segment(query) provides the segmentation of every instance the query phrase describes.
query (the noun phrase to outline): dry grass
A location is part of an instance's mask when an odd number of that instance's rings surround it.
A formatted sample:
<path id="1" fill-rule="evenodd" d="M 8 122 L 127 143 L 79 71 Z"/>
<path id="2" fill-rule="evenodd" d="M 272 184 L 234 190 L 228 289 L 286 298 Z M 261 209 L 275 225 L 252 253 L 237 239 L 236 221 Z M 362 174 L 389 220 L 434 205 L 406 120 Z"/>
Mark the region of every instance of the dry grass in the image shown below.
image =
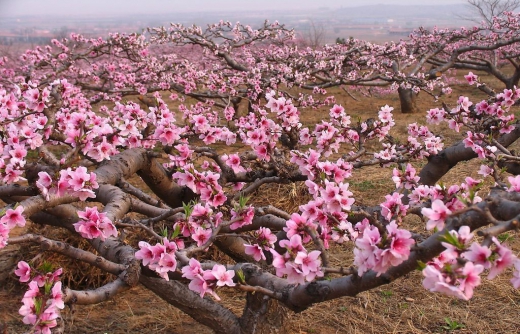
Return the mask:
<path id="1" fill-rule="evenodd" d="M 520 293 L 509 284 L 510 272 L 492 281 L 483 280 L 483 284 L 476 289 L 474 299 L 466 302 L 427 292 L 421 285 L 421 272 L 413 272 L 400 280 L 354 297 L 346 297 L 316 305 L 299 314 L 290 314 L 290 326 L 293 333 L 432 333 L 456 332 L 479 333 L 518 333 L 520 326 L 519 310 L 520 302 Z M 78 306 L 72 311 L 63 312 L 67 323 L 66 333 L 211 333 L 208 329 L 198 324 L 189 317 L 140 286 L 100 305 Z M 391 179 L 391 170 L 374 167 L 369 167 L 354 171 L 350 187 L 356 197 L 358 204 L 371 205 L 380 203 L 388 193 L 395 189 Z M 301 184 L 277 185 L 271 184 L 261 188 L 250 200 L 256 205 L 273 205 L 291 212 L 297 211 L 299 205 L 310 198 L 306 188 Z M 54 255 L 39 255 L 37 249 L 29 247 L 23 251 L 27 256 L 49 260 L 66 268 L 65 284 L 75 287 L 90 287 L 97 286 L 112 278 L 82 264 Z M 28 329 L 22 325 L 17 312 L 23 292 L 14 280 L 0 289 L 0 324 L 5 321 L 9 329 L 7 333 L 22 333 Z M 388 104 L 398 108 L 397 96 L 389 95 L 376 98 L 361 98 L 357 102 L 347 96 L 340 96 L 337 101 L 346 107 L 354 117 L 376 117 L 380 106 Z M 466 176 L 477 177 L 478 161 L 462 162 L 442 179 L 446 184 L 462 182 Z M 223 300 L 223 304 L 237 314 L 241 313 L 244 303 L 244 295 L 228 288 L 219 292 Z M 330 259 L 333 265 L 349 266 L 352 262 L 352 246 L 333 245 L 331 249 Z M 56 239 L 61 239 L 81 247 L 89 247 L 85 242 L 71 237 L 64 231 L 46 228 L 38 231 Z M 406 115 L 395 112 L 398 132 L 405 133 L 407 124 L 415 121 L 424 124 L 424 113 L 417 115 Z M 466 86 L 455 86 L 453 96 L 444 101 L 453 106 L 458 94 L 468 94 L 476 100 L 486 97 L 481 93 L 475 90 L 468 92 Z M 328 111 L 309 111 L 302 114 L 304 122 L 308 124 L 316 123 L 327 117 Z M 460 136 L 439 126 L 430 128 L 450 142 L 460 140 Z M 424 111 L 441 105 L 441 101 L 433 103 L 430 97 L 422 95 L 418 103 L 420 110 Z M 424 224 L 417 218 L 412 217 L 405 220 L 406 227 L 418 232 L 424 232 Z M 230 260 L 215 250 L 210 250 L 207 255 L 224 262 Z M 519 249 L 520 242 L 514 239 L 510 241 L 513 249 Z"/>

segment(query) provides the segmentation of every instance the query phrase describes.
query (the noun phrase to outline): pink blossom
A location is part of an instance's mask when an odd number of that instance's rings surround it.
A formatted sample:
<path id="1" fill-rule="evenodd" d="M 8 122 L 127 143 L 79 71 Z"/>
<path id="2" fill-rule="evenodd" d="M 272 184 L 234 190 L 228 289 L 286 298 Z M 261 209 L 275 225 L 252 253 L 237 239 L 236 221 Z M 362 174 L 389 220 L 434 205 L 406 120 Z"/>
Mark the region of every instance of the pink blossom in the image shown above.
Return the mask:
<path id="1" fill-rule="evenodd" d="M 246 169 L 241 166 L 241 160 L 238 154 L 230 154 L 225 161 L 228 166 L 232 168 L 232 169 L 235 173 L 244 172 L 245 170 Z"/>
<path id="2" fill-rule="evenodd" d="M 39 172 L 38 175 L 39 177 L 37 181 L 36 180 L 36 185 L 41 192 L 43 197 L 45 197 L 47 201 L 49 198 L 49 190 L 52 185 L 52 179 L 50 175 L 46 172 Z"/>
<path id="3" fill-rule="evenodd" d="M 155 255 L 151 248 L 150 244 L 144 241 L 140 241 L 138 244 L 140 248 L 140 250 L 135 253 L 135 258 L 141 260 L 142 260 L 142 265 L 147 266 L 155 260 Z"/>
<path id="4" fill-rule="evenodd" d="M 469 85 L 474 85 L 472 84 L 478 83 L 478 76 L 474 74 L 471 72 L 468 73 L 468 74 L 463 77 L 467 80 L 467 81 Z"/>
<path id="5" fill-rule="evenodd" d="M 205 244 L 211 238 L 212 234 L 212 230 L 210 229 L 205 229 L 201 227 L 197 227 L 192 235 L 192 239 L 196 241 L 199 247 Z"/>
<path id="6" fill-rule="evenodd" d="M 303 243 L 306 243 L 310 241 L 310 236 L 307 231 L 308 228 L 312 228 L 313 224 L 307 221 L 304 217 L 297 213 L 293 213 L 290 219 L 286 221 L 286 226 L 282 229 L 287 233 L 287 237 L 290 238 L 295 234 L 299 234 L 303 239 Z"/>
<path id="7" fill-rule="evenodd" d="M 261 247 L 257 244 L 252 245 L 246 244 L 244 245 L 245 249 L 245 254 L 253 256 L 253 257 L 255 261 L 266 260 L 266 258 Z"/>
<path id="8" fill-rule="evenodd" d="M 252 224 L 252 223 L 254 216 L 254 208 L 251 206 L 247 206 L 249 207 L 242 208 L 237 211 L 234 209 L 231 210 L 231 221 L 233 222 L 230 226 L 230 230 L 235 230 L 241 227 Z"/>
<path id="9" fill-rule="evenodd" d="M 460 286 L 459 287 L 464 293 L 465 300 L 469 300 L 473 295 L 473 289 L 481 283 L 481 279 L 479 275 L 484 269 L 484 267 L 480 265 L 475 265 L 471 262 L 467 262 L 462 269 L 461 272 Z"/>
<path id="10" fill-rule="evenodd" d="M 68 172 L 70 177 L 68 181 L 69 184 L 75 192 L 81 190 L 90 179 L 90 174 L 88 173 L 86 168 L 82 166 L 81 166 L 74 170 L 75 171 L 69 170 Z"/>
<path id="11" fill-rule="evenodd" d="M 10 230 L 5 224 L 1 223 L 0 224 L 0 249 L 5 247 L 7 245 L 7 241 L 9 237 L 9 234 Z"/>
<path id="12" fill-rule="evenodd" d="M 288 257 L 287 259 L 283 256 L 281 255 L 273 249 L 270 249 L 271 254 L 273 255 L 273 259 L 272 264 L 276 271 L 276 276 L 281 277 L 285 274 L 286 264 L 288 260 Z"/>
<path id="13" fill-rule="evenodd" d="M 206 293 L 212 293 L 213 291 L 208 285 L 208 283 L 201 277 L 194 277 L 191 281 L 188 286 L 189 289 L 199 294 L 202 299 Z"/>
<path id="14" fill-rule="evenodd" d="M 58 313 L 53 309 L 46 309 L 40 316 L 37 324 L 35 324 L 34 328 L 36 333 L 47 334 L 51 334 L 51 330 L 49 329 L 56 327 L 57 323 L 56 319 L 59 317 L 59 313 Z"/>
<path id="15" fill-rule="evenodd" d="M 154 270 L 163 278 L 167 281 L 169 281 L 168 271 L 169 272 L 173 272 L 175 271 L 177 266 L 177 262 L 174 254 L 170 254 L 165 252 L 166 253 L 162 253 L 155 269 Z"/>
<path id="16" fill-rule="evenodd" d="M 426 226 L 427 230 L 431 230 L 435 228 L 440 229 L 444 228 L 444 223 L 446 219 L 452 212 L 445 205 L 441 200 L 436 199 L 432 203 L 431 208 L 421 208 L 421 212 L 425 217 L 429 219 Z"/>
<path id="17" fill-rule="evenodd" d="M 426 119 L 428 123 L 435 124 L 440 124 L 444 119 L 446 115 L 446 113 L 443 109 L 435 108 L 436 109 L 431 109 L 427 112 L 427 116 Z"/>
<path id="18" fill-rule="evenodd" d="M 356 248 L 354 248 L 354 263 L 358 268 L 358 275 L 360 276 L 367 271 L 375 267 L 380 258 L 382 250 L 378 248 L 377 244 L 381 243 L 381 237 L 378 229 L 371 225 L 369 225 L 365 228 L 364 228 L 362 236 L 355 240 Z"/>
<path id="19" fill-rule="evenodd" d="M 98 212 L 97 207 L 88 207 L 83 211 L 78 211 L 78 216 L 80 219 L 78 222 L 73 224 L 75 229 L 81 236 L 89 239 L 98 238 L 98 237 L 103 241 L 109 237 L 113 237 L 117 236 L 117 230 L 113 224 L 104 212 Z"/>
<path id="20" fill-rule="evenodd" d="M 233 281 L 233 277 L 235 276 L 235 272 L 232 270 L 226 270 L 226 268 L 222 265 L 215 264 L 211 272 L 217 281 L 216 284 L 218 286 L 229 286 L 231 287 L 236 285 Z"/>
<path id="21" fill-rule="evenodd" d="M 488 247 L 482 246 L 478 243 L 474 242 L 471 245 L 468 251 L 464 252 L 462 255 L 462 257 L 476 264 L 482 265 L 485 269 L 489 269 L 491 265 L 489 261 L 490 255 L 491 257 L 492 251 Z"/>
<path id="22" fill-rule="evenodd" d="M 498 249 L 494 252 L 496 257 L 491 263 L 491 267 L 487 278 L 492 279 L 496 277 L 499 274 L 512 265 L 517 258 L 510 249 L 500 244 L 498 240 L 494 236 L 493 241 Z"/>
<path id="23" fill-rule="evenodd" d="M 31 272 L 31 268 L 28 263 L 27 263 L 24 261 L 19 261 L 18 264 L 18 268 L 19 269 L 15 270 L 15 274 L 20 277 L 19 280 L 21 282 L 28 282 L 30 279 Z"/>
<path id="24" fill-rule="evenodd" d="M 181 271 L 182 271 L 183 275 L 181 276 L 191 280 L 195 279 L 197 277 L 202 277 L 203 272 L 201 266 L 200 262 L 195 259 L 196 258 L 190 258 L 188 266 L 184 266 Z"/>
<path id="25" fill-rule="evenodd" d="M 391 221 L 386 227 L 388 234 L 387 238 L 391 240 L 389 248 L 385 249 L 381 252 L 381 261 L 380 259 L 381 266 L 374 269 L 379 273 L 383 273 L 391 266 L 396 266 L 405 261 L 409 257 L 411 248 L 415 241 L 412 239 L 411 234 L 408 230 L 399 229 L 395 221 Z"/>
<path id="26" fill-rule="evenodd" d="M 260 160 L 270 161 L 270 157 L 268 153 L 269 153 L 266 145 L 264 144 L 253 147 L 255 148 L 254 149 L 254 150 Z"/>
<path id="27" fill-rule="evenodd" d="M 511 192 L 513 192 L 511 191 L 520 192 L 520 175 L 515 175 L 517 176 L 510 176 L 509 175 L 508 180 L 511 185 L 511 187 L 507 190 Z"/>
<path id="28" fill-rule="evenodd" d="M 384 218 L 388 221 L 392 221 L 394 219 L 400 219 L 401 216 L 405 216 L 407 212 L 408 206 L 403 204 L 401 199 L 405 195 L 395 192 L 391 195 L 385 195 L 386 201 L 381 204 L 381 213 Z"/>
<path id="29" fill-rule="evenodd" d="M 62 285 L 62 281 L 57 281 L 54 285 L 51 291 L 52 298 L 51 299 L 51 305 L 49 306 L 53 306 L 59 309 L 63 309 L 65 307 L 63 299 Z"/>
<path id="30" fill-rule="evenodd" d="M 8 229 L 12 229 L 16 226 L 22 227 L 25 226 L 26 221 L 22 214 L 24 210 L 23 206 L 19 205 L 17 205 L 15 209 L 8 209 L 5 214 L 0 220 L 0 224 L 1 223 L 6 225 Z"/>
<path id="31" fill-rule="evenodd" d="M 288 240 L 281 240 L 279 243 L 280 247 L 285 247 L 290 253 L 297 254 L 297 252 L 304 250 L 304 248 L 302 244 L 302 239 L 300 235 L 296 234 L 295 234 Z"/>
<path id="32" fill-rule="evenodd" d="M 319 271 L 319 268 L 321 264 L 320 256 L 321 252 L 319 251 L 311 251 L 310 253 L 302 252 L 298 252 L 294 261 L 294 263 L 300 265 L 300 269 L 303 275 L 306 276 L 310 274 L 311 272 L 315 272 Z"/>

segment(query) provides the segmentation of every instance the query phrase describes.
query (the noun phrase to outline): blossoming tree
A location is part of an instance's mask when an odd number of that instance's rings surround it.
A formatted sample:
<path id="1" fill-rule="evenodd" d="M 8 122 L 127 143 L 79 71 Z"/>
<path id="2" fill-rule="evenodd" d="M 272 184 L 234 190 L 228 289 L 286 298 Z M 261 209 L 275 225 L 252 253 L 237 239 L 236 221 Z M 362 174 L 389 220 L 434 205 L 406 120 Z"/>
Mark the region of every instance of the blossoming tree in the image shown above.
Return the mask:
<path id="1" fill-rule="evenodd" d="M 432 65 L 429 75 L 434 76 L 436 72 L 441 73 L 451 68 L 485 72 L 495 77 L 504 84 L 507 89 L 512 89 L 517 86 L 520 79 L 518 47 L 520 40 L 519 30 L 520 14 L 516 13 L 506 12 L 500 16 L 494 17 L 492 22 L 484 22 L 479 26 L 471 28 L 449 29 L 429 29 L 421 28 L 414 31 L 409 38 L 410 48 L 417 59 Z M 505 68 L 505 64 L 510 67 Z"/>
<path id="2" fill-rule="evenodd" d="M 272 65 L 279 77 L 242 70 L 230 57 L 231 49 L 240 49 L 241 59 L 255 69 L 272 63 L 257 64 L 252 54 L 258 55 L 265 37 L 284 42 L 286 30 L 266 26 L 258 30 L 242 26 L 217 36 L 227 42 L 209 47 L 215 60 L 199 68 L 179 56 L 183 52 L 153 54 L 141 36 L 116 34 L 109 39 L 89 39 L 74 34 L 68 44 L 54 40 L 55 45 L 25 52 L 22 67 L 7 71 L 0 91 L 1 179 L 0 194 L 4 204 L 0 220 L 0 247 L 34 243 L 44 250 L 59 253 L 113 275 L 113 281 L 90 291 L 71 290 L 60 282 L 61 271 L 19 262 L 14 274 L 29 285 L 19 312 L 35 332 L 50 333 L 65 305 L 98 303 L 140 284 L 218 333 L 267 333 L 283 328 L 284 312 L 272 312 L 278 306 L 298 312 L 320 302 L 356 294 L 391 282 L 418 268 L 422 269 L 425 289 L 468 300 L 485 275 L 491 280 L 510 266 L 514 270 L 511 284 L 520 287 L 520 260 L 495 236 L 518 227 L 520 179 L 516 154 L 508 148 L 520 135 L 512 108 L 520 96 L 520 90 L 508 89 L 480 103 L 461 97 L 451 105 L 426 111 L 426 123 L 443 124 L 463 135 L 463 141 L 447 147 L 426 125 L 410 123 L 405 141 L 393 138 L 395 123 L 390 105 L 380 108 L 377 119 L 353 120 L 343 106 L 332 105 L 321 123 L 304 126 L 300 119 L 300 100 L 290 98 L 289 81 L 283 81 L 294 73 Z M 382 198 L 380 205 L 368 207 L 358 204 L 348 186 L 354 170 L 376 165 L 385 167 L 396 189 Z M 248 197 L 269 183 L 303 183 L 312 197 L 292 213 L 273 206 L 257 207 L 248 203 Z M 93 249 L 81 249 L 33 232 L 13 237 L 12 230 L 28 223 L 58 227 L 87 240 Z M 478 180 L 468 177 L 453 185 L 436 183 L 458 162 L 479 157 L 481 163 Z M 219 303 L 219 289 L 234 289 L 247 293 L 243 313 L 237 315 Z M 332 243 L 354 245 L 354 261 L 335 268 L 329 260 L 329 249 Z M 425 234 L 411 234 L 403 220 L 408 214 L 423 218 Z M 187 41 L 175 24 L 171 31 L 155 30 L 157 40 L 174 38 L 179 45 Z M 228 264 L 202 259 L 210 246 L 230 256 Z M 247 111 L 238 115 L 229 105 L 232 98 L 249 99 Z M 121 97 L 150 92 L 151 100 L 147 107 Z M 179 92 L 199 102 L 190 106 L 183 96 L 177 109 L 170 108 L 167 99 L 179 100 Z M 127 244 L 121 236 L 122 229 L 140 239 L 136 245 Z M 496 184 L 489 193 L 477 193 L 485 178 Z M 204 33 L 196 29 L 189 36 L 201 36 L 194 42 L 205 44 Z M 248 75 L 238 78 L 226 70 L 235 67 Z M 474 74 L 467 76 L 469 83 L 482 84 Z M 237 148 L 235 153 L 219 151 L 225 145 Z M 416 161 L 427 161 L 419 172 L 414 166 Z M 191 79 L 207 76 L 206 86 Z M 170 97 L 160 93 L 172 89 Z M 210 26 L 206 34 L 217 32 Z M 272 86 L 258 84 L 268 80 Z"/>

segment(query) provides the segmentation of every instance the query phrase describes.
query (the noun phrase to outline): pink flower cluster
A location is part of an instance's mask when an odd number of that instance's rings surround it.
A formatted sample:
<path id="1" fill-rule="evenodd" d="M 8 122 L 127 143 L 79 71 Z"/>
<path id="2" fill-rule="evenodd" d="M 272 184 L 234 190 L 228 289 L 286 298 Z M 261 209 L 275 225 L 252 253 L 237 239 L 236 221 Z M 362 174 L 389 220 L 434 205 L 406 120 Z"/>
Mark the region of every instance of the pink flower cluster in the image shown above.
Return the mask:
<path id="1" fill-rule="evenodd" d="M 446 249 L 436 258 L 429 262 L 423 270 L 424 279 L 423 286 L 427 289 L 433 292 L 439 292 L 462 299 L 468 300 L 472 297 L 474 288 L 481 283 L 480 274 L 485 270 L 489 270 L 487 278 L 492 279 L 509 267 L 514 265 L 516 269 L 511 283 L 517 288 L 520 284 L 518 273 L 520 266 L 520 262 L 510 249 L 499 243 L 497 239 L 493 238 L 494 249 L 475 243 L 469 244 L 473 236 L 468 226 L 463 226 L 457 231 L 451 231 L 443 237 L 443 245 Z"/>
<path id="2" fill-rule="evenodd" d="M 191 163 L 192 155 L 194 151 L 190 149 L 189 145 L 185 144 L 179 144 L 173 147 L 177 150 L 177 154 L 173 155 L 169 155 L 170 161 L 171 159 L 170 163 L 166 164 L 165 166 L 169 168 L 174 167 L 181 168 Z"/>
<path id="3" fill-rule="evenodd" d="M 36 184 L 42 195 L 49 201 L 50 195 L 55 195 L 60 197 L 65 195 L 76 196 L 82 201 L 84 201 L 88 198 L 96 198 L 93 189 L 100 188 L 96 180 L 97 178 L 95 173 L 91 172 L 89 173 L 86 167 L 80 166 L 74 169 L 70 168 L 70 167 L 65 170 L 60 170 L 60 177 L 57 184 L 47 172 L 38 172 L 39 177 Z"/>
<path id="4" fill-rule="evenodd" d="M 29 149 L 34 150 L 43 145 L 43 140 L 49 134 L 47 126 L 48 119 L 41 111 L 46 107 L 45 103 L 49 102 L 49 89 L 45 88 L 40 91 L 32 82 L 31 85 L 25 84 L 15 88 L 9 92 L 0 88 L 0 118 L 2 121 L 0 125 L 0 130 L 3 135 L 0 144 L 0 180 L 6 184 L 10 184 L 19 181 L 22 177 L 26 161 L 27 153 Z"/>
<path id="5" fill-rule="evenodd" d="M 227 199 L 223 191 L 222 187 L 218 182 L 220 174 L 209 171 L 201 172 L 197 171 L 192 164 L 184 165 L 183 171 L 180 171 L 173 174 L 172 177 L 179 185 L 188 187 L 193 190 L 196 194 L 200 194 L 200 199 L 214 207 L 217 207 L 225 203 Z"/>
<path id="6" fill-rule="evenodd" d="M 416 174 L 416 170 L 409 162 L 406 166 L 405 170 L 394 168 L 392 174 L 392 179 L 396 185 L 397 190 L 402 187 L 409 190 L 417 186 L 420 179 Z"/>
<path id="7" fill-rule="evenodd" d="M 254 207 L 250 206 L 245 206 L 243 207 L 239 207 L 232 209 L 231 210 L 231 219 L 232 225 L 231 223 L 230 228 L 231 230 L 235 230 L 246 225 L 251 225 L 254 217 Z"/>
<path id="8" fill-rule="evenodd" d="M 110 237 L 116 237 L 118 234 L 117 230 L 111 220 L 107 216 L 104 212 L 99 212 L 97 207 L 88 207 L 83 211 L 78 211 L 79 222 L 73 224 L 76 231 L 83 237 L 89 239 L 99 238 L 103 241 Z"/>
<path id="9" fill-rule="evenodd" d="M 289 132 L 293 129 L 299 129 L 302 125 L 300 122 L 300 113 L 297 108 L 293 105 L 292 101 L 283 97 L 279 97 L 278 99 L 273 98 L 276 92 L 272 91 L 266 94 L 267 103 L 264 107 L 271 109 L 271 111 L 277 114 L 277 118 L 283 130 Z"/>
<path id="10" fill-rule="evenodd" d="M 252 244 L 245 244 L 245 254 L 253 256 L 255 261 L 266 260 L 265 256 L 264 251 L 270 251 L 270 249 L 274 247 L 274 244 L 277 240 L 277 236 L 273 234 L 269 228 L 261 227 L 256 231 L 254 231 L 252 237 L 256 243 Z"/>
<path id="11" fill-rule="evenodd" d="M 395 192 L 390 195 L 385 195 L 386 202 L 381 203 L 381 214 L 388 222 L 395 221 L 401 222 L 404 217 L 406 216 L 409 206 L 402 203 L 402 199 L 405 195 Z"/>
<path id="12" fill-rule="evenodd" d="M 407 230 L 399 229 L 395 221 L 391 221 L 386 227 L 385 235 L 381 235 L 380 231 L 374 226 L 370 225 L 366 219 L 365 221 L 357 224 L 356 227 L 360 234 L 355 242 L 356 246 L 354 250 L 354 263 L 358 268 L 358 275 L 360 276 L 370 270 L 376 271 L 378 276 L 387 271 L 390 267 L 399 265 L 409 257 L 411 247 L 415 242 L 411 237 L 411 233 Z"/>
<path id="13" fill-rule="evenodd" d="M 482 265 L 484 269 L 489 270 L 488 279 L 493 279 L 501 273 L 507 268 L 514 264 L 518 259 L 512 252 L 510 249 L 503 245 L 493 236 L 493 243 L 495 247 L 491 250 L 489 247 L 483 246 L 477 243 L 472 243 L 470 247 L 463 253 L 459 256 L 478 265 Z"/>
<path id="14" fill-rule="evenodd" d="M 34 333 L 51 334 L 51 329 L 57 326 L 57 319 L 60 315 L 60 310 L 64 308 L 63 294 L 62 289 L 62 283 L 58 280 L 63 270 L 59 269 L 52 273 L 40 274 L 35 274 L 31 281 L 32 269 L 25 261 L 19 261 L 17 270 L 15 270 L 15 274 L 20 277 L 20 282 L 28 282 L 29 288 L 22 300 L 23 305 L 18 312 L 23 316 L 23 322 L 28 325 L 32 325 Z"/>
<path id="15" fill-rule="evenodd" d="M 0 219 L 0 249 L 5 247 L 7 245 L 7 241 L 9 237 L 9 232 L 17 226 L 21 227 L 25 226 L 26 221 L 24 216 L 22 214 L 24 210 L 23 206 L 18 205 L 14 207 L 16 208 L 6 210 L 4 215 Z"/>
<path id="16" fill-rule="evenodd" d="M 218 141 L 224 142 L 227 146 L 235 143 L 237 135 L 224 126 L 219 126 L 218 122 L 219 118 L 218 111 L 212 110 L 211 106 L 205 106 L 200 102 L 193 106 L 189 109 L 184 107 L 184 116 L 187 120 L 193 133 L 198 134 L 200 139 L 207 145 L 216 143 Z"/>
<path id="17" fill-rule="evenodd" d="M 442 200 L 438 199 L 432 201 L 431 208 L 422 208 L 421 211 L 422 215 L 429 219 L 426 225 L 427 230 L 431 230 L 435 228 L 441 230 L 444 228 L 445 222 L 448 216 L 452 214 L 452 211 L 446 206 Z"/>
<path id="18" fill-rule="evenodd" d="M 508 188 L 508 191 L 513 192 L 513 191 L 518 192 L 520 192 L 520 175 L 516 175 L 518 176 L 510 176 L 509 175 L 508 180 L 511 186 L 512 187 Z"/>
<path id="19" fill-rule="evenodd" d="M 179 230 L 179 234 L 186 238 L 189 237 L 196 242 L 199 247 L 207 243 L 212 236 L 213 232 L 213 228 L 217 227 L 222 223 L 223 217 L 222 211 L 214 213 L 211 207 L 208 203 L 200 204 L 202 203 L 198 203 L 188 207 L 186 214 L 186 219 L 180 220 L 175 223 L 174 228 Z"/>
<path id="20" fill-rule="evenodd" d="M 408 124 L 408 141 L 406 146 L 406 150 L 411 153 L 409 154 L 413 157 L 421 159 L 438 153 L 442 150 L 444 145 L 441 138 L 436 136 L 425 126 L 421 126 L 416 123 Z"/>
<path id="21" fill-rule="evenodd" d="M 437 226 L 438 230 L 444 227 L 444 222 L 435 222 L 438 220 L 434 213 L 442 214 L 442 205 L 444 205 L 451 213 L 464 208 L 468 205 L 480 202 L 482 200 L 478 195 L 478 186 L 482 180 L 476 180 L 470 177 L 466 177 L 465 181 L 459 185 L 452 185 L 448 188 L 438 185 L 432 186 L 420 185 L 414 188 L 409 196 L 410 200 L 410 205 L 422 205 L 422 202 L 426 200 L 432 200 L 431 209 L 427 208 L 422 214 L 430 220 L 428 229 L 432 229 Z M 440 200 L 442 203 L 437 202 L 433 208 L 433 202 Z M 481 169 L 480 174 L 485 174 Z M 432 215 L 434 215 L 432 219 L 428 218 Z"/>
<path id="22" fill-rule="evenodd" d="M 236 285 L 232 280 L 236 273 L 232 270 L 226 270 L 226 266 L 215 264 L 211 270 L 203 270 L 199 261 L 193 258 L 189 260 L 189 265 L 182 268 L 182 276 L 190 280 L 189 289 L 199 294 L 201 298 L 207 293 L 211 294 L 216 300 L 220 300 L 220 299 L 215 290 L 219 287 L 226 286 L 232 287 Z"/>
<path id="23" fill-rule="evenodd" d="M 174 253 L 178 250 L 180 245 L 177 242 L 168 240 L 167 238 L 163 238 L 162 243 L 157 243 L 156 245 L 152 246 L 148 243 L 144 241 L 140 241 L 138 245 L 140 249 L 135 254 L 135 258 L 143 261 L 142 262 L 143 266 L 147 266 L 152 270 L 156 271 L 160 277 L 164 278 L 167 282 L 169 279 L 168 272 L 175 272 L 177 267 L 177 261 Z"/>
<path id="24" fill-rule="evenodd" d="M 298 166 L 300 171 L 303 175 L 307 176 L 309 180 L 314 181 L 316 178 L 325 177 L 330 181 L 334 181 L 338 183 L 343 181 L 351 176 L 353 168 L 352 164 L 341 158 L 334 162 L 328 160 L 324 161 L 320 161 L 321 153 L 310 148 L 306 153 L 295 151 L 291 151 L 291 159 L 290 161 Z"/>
<path id="25" fill-rule="evenodd" d="M 268 118 L 268 113 L 262 109 L 258 109 L 256 113 L 249 113 L 246 117 L 241 117 L 235 121 L 236 126 L 239 128 L 238 133 L 244 144 L 250 146 L 254 151 L 259 159 L 265 161 L 270 161 L 271 157 L 270 156 L 283 130 L 281 126 L 274 121 Z"/>
<path id="26" fill-rule="evenodd" d="M 273 260 L 272 264 L 276 270 L 276 275 L 280 277 L 287 275 L 287 279 L 290 284 L 303 284 L 307 281 L 312 281 L 317 277 L 321 277 L 325 274 L 320 270 L 321 262 L 320 256 L 321 252 L 316 250 L 309 252 L 303 247 L 301 235 L 295 234 L 288 240 L 281 240 L 279 243 L 280 246 L 285 248 L 286 252 L 282 255 L 281 255 L 273 249 L 270 250 L 273 256 Z"/>
<path id="27" fill-rule="evenodd" d="M 427 230 L 435 229 L 440 230 L 444 228 L 446 218 L 455 211 L 462 209 L 467 205 L 475 204 L 482 200 L 477 194 L 478 185 L 481 183 L 481 180 L 476 180 L 470 177 L 466 177 L 465 182 L 460 185 L 453 185 L 446 189 L 438 185 L 431 187 L 421 185 L 412 191 L 410 198 L 412 204 L 418 204 L 423 199 L 432 198 L 431 208 L 422 208 L 420 213 L 428 219 L 426 226 Z"/>
<path id="28" fill-rule="evenodd" d="M 228 166 L 232 169 L 234 173 L 237 173 L 246 172 L 245 168 L 241 166 L 241 160 L 238 154 L 229 154 L 231 155 L 223 154 L 222 159 L 225 163 Z"/>
<path id="29" fill-rule="evenodd" d="M 357 126 L 352 126 L 350 116 L 346 114 L 343 106 L 334 105 L 330 110 L 330 122 L 324 121 L 316 125 L 312 134 L 316 141 L 316 147 L 319 153 L 327 157 L 335 151 L 337 154 L 339 148 L 342 143 L 349 143 L 354 147 L 369 140 L 374 139 L 383 140 L 390 130 L 395 124 L 392 114 L 393 108 L 386 105 L 381 108 L 378 115 L 380 120 L 370 119 L 366 121 L 358 123 Z M 312 138 L 308 131 L 300 133 L 300 142 L 304 145 L 308 145 L 312 143 Z"/>
<path id="30" fill-rule="evenodd" d="M 467 136 L 464 140 L 465 147 L 469 147 L 481 158 L 487 158 L 494 159 L 497 148 L 486 138 L 491 134 L 483 134 L 472 130 L 481 128 L 490 123 L 494 124 L 490 129 L 493 135 L 510 133 L 514 128 L 513 123 L 516 116 L 509 112 L 511 107 L 520 97 L 520 89 L 505 89 L 503 92 L 496 95 L 496 101 L 491 103 L 486 100 L 481 101 L 475 105 L 470 101 L 468 97 L 461 96 L 458 100 L 457 106 L 448 112 L 447 110 L 437 108 L 429 110 L 427 114 L 427 120 L 429 123 L 438 124 L 443 121 L 447 122 L 449 127 L 455 131 L 459 132 L 464 125 L 473 131 L 467 131 Z M 471 72 L 465 78 L 472 84 L 476 82 L 478 87 L 478 78 Z"/>

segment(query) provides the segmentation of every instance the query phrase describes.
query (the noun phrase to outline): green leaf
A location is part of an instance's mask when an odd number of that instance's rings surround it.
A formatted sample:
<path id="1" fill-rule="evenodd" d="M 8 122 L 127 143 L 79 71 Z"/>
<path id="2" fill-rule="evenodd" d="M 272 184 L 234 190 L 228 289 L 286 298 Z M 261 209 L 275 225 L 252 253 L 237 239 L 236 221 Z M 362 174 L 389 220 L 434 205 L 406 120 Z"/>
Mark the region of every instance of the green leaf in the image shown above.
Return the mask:
<path id="1" fill-rule="evenodd" d="M 178 224 L 174 226 L 176 227 L 175 228 L 171 236 L 171 239 L 174 239 L 178 237 L 180 233 L 180 225 Z"/>
<path id="2" fill-rule="evenodd" d="M 241 209 L 245 207 L 247 203 L 250 198 L 250 197 L 245 196 L 241 195 L 239 199 L 239 205 Z"/>
<path id="3" fill-rule="evenodd" d="M 442 242 L 444 242 L 454 246 L 458 249 L 463 250 L 465 249 L 465 246 L 459 241 L 457 237 L 456 237 L 448 231 L 446 231 L 446 233 L 438 238 Z"/>
<path id="4" fill-rule="evenodd" d="M 423 270 L 425 269 L 427 265 L 425 265 L 427 264 L 419 260 L 417 262 L 418 266 L 418 270 L 422 271 Z"/>
<path id="5" fill-rule="evenodd" d="M 34 298 L 33 301 L 34 299 L 35 314 L 39 315 L 40 313 L 41 315 L 42 307 L 42 298 Z"/>
<path id="6" fill-rule="evenodd" d="M 194 207 L 195 203 L 194 201 L 190 201 L 190 202 L 186 204 L 187 203 L 182 203 L 186 219 L 188 219 L 190 217 Z"/>
<path id="7" fill-rule="evenodd" d="M 162 228 L 161 231 L 160 235 L 166 238 L 168 237 L 168 229 L 166 226 L 163 230 Z"/>
<path id="8" fill-rule="evenodd" d="M 39 268 L 39 272 L 40 271 L 44 273 L 50 273 L 54 271 L 52 263 L 48 262 L 43 262 Z"/>
<path id="9" fill-rule="evenodd" d="M 239 283 L 244 284 L 246 284 L 245 276 L 242 270 L 240 269 L 236 270 L 235 272 L 239 281 Z"/>

